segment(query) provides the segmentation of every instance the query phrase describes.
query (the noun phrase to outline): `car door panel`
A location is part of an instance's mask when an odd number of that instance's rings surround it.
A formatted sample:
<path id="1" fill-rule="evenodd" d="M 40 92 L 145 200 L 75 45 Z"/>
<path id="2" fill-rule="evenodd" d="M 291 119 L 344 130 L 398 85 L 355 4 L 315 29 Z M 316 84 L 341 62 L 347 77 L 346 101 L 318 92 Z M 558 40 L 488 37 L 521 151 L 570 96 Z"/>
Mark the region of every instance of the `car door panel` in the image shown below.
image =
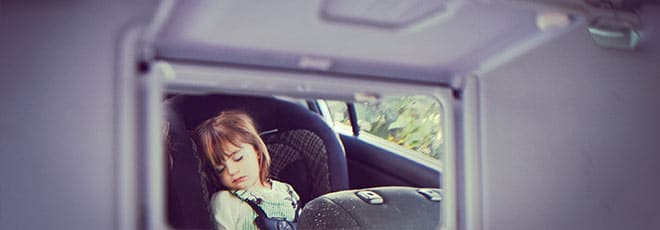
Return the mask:
<path id="1" fill-rule="evenodd" d="M 439 171 L 429 168 L 405 157 L 400 156 L 385 149 L 366 142 L 355 137 L 341 134 L 340 136 L 345 148 L 348 165 L 350 188 L 357 188 L 395 185 L 419 187 L 441 187 L 441 174 Z"/>

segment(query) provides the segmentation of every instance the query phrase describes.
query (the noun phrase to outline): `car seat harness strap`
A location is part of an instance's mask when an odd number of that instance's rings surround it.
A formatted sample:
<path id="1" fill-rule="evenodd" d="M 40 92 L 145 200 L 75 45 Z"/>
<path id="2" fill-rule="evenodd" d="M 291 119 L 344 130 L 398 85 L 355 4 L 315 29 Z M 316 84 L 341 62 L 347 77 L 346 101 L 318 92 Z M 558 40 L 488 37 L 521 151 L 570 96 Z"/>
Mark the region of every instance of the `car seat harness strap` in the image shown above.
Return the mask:
<path id="1" fill-rule="evenodd" d="M 295 215 L 293 221 L 289 221 L 282 217 L 269 217 L 263 209 L 259 205 L 263 202 L 263 198 L 256 196 L 258 195 L 250 194 L 255 198 L 253 199 L 243 198 L 234 193 L 233 194 L 248 204 L 254 210 L 257 215 L 254 221 L 258 228 L 264 230 L 295 230 L 296 228 L 298 218 L 301 210 L 298 199 L 297 201 L 293 195 L 294 192 L 290 186 L 287 186 L 290 200 L 292 206 L 295 210 Z"/>

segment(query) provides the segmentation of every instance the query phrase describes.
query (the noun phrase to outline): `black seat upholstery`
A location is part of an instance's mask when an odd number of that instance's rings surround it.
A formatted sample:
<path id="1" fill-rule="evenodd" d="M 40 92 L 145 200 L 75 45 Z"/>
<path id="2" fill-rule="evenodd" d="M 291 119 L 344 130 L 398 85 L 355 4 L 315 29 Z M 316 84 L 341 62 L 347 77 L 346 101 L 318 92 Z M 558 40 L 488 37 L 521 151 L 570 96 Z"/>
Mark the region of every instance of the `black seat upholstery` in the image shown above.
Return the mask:
<path id="1" fill-rule="evenodd" d="M 169 223 L 173 226 L 180 229 L 209 229 L 213 227 L 211 221 L 208 217 L 208 209 L 203 197 L 203 192 L 201 185 L 203 181 L 199 172 L 201 162 L 192 154 L 193 142 L 186 130 L 186 128 L 179 116 L 171 107 L 166 106 L 166 119 L 169 130 L 165 148 L 168 155 L 166 162 L 168 163 L 167 184 L 166 197 L 167 195 L 167 218 Z"/>
<path id="2" fill-rule="evenodd" d="M 204 158 L 199 156 L 190 135 L 196 126 L 205 120 L 214 116 L 225 110 L 237 109 L 250 113 L 261 132 L 268 132 L 262 135 L 271 155 L 271 177 L 291 184 L 299 194 L 303 203 L 323 194 L 348 188 L 348 178 L 344 150 L 335 132 L 316 114 L 297 104 L 269 97 L 238 96 L 230 95 L 213 95 L 209 96 L 175 96 L 165 102 L 167 119 L 170 124 L 170 152 L 173 162 L 168 179 L 168 217 L 171 224 L 178 228 L 212 228 L 208 206 L 209 197 L 220 188 L 209 176 L 212 171 Z"/>

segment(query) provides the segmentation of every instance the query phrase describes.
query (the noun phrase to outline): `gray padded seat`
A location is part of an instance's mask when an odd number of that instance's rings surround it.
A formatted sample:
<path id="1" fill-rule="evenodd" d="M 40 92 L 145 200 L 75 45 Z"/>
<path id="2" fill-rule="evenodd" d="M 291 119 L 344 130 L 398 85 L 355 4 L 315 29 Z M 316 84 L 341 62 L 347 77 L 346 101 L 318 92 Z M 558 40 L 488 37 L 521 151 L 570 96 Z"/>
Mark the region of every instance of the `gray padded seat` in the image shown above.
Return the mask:
<path id="1" fill-rule="evenodd" d="M 392 187 L 378 187 L 355 190 L 348 190 L 331 193 L 321 196 L 307 203 L 302 212 L 298 225 L 298 229 L 372 229 L 376 230 L 399 229 L 440 229 L 442 223 L 441 218 L 442 190 L 433 188 L 421 188 L 390 186 Z M 366 194 L 377 194 L 382 200 L 382 204 L 370 204 L 367 199 L 360 198 L 357 192 L 366 192 Z"/>

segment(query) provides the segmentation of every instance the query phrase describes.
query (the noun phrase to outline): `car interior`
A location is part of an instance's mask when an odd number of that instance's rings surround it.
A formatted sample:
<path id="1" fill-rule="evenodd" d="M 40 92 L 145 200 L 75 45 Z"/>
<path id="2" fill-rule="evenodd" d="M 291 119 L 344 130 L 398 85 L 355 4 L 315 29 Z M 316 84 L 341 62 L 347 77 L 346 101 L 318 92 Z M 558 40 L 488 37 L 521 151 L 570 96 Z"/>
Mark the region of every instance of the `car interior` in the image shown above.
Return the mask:
<path id="1" fill-rule="evenodd" d="M 471 147 L 460 139 L 455 146 L 444 146 L 448 154 L 438 161 L 417 160 L 399 151 L 364 139 L 361 126 L 369 126 L 355 116 L 363 104 L 379 104 L 385 94 L 407 95 L 424 86 L 447 114 L 455 112 L 457 128 L 443 127 L 449 137 L 465 134 L 462 128 L 474 121 L 466 111 L 472 108 L 465 88 L 476 87 L 472 75 L 488 71 L 495 66 L 585 22 L 586 18 L 575 12 L 561 13 L 530 7 L 511 7 L 506 3 L 489 3 L 478 1 L 452 2 L 412 1 L 395 6 L 373 1 L 360 5 L 351 5 L 350 1 L 327 1 L 267 3 L 256 7 L 225 2 L 166 2 L 162 7 L 168 16 L 152 24 L 154 50 L 151 58 L 163 69 L 164 93 L 162 103 L 169 126 L 169 142 L 165 148 L 171 163 L 167 175 L 167 222 L 174 228 L 213 228 L 208 199 L 219 187 L 207 162 L 197 151 L 191 132 L 201 122 L 227 109 L 240 109 L 253 116 L 272 156 L 271 176 L 291 184 L 299 193 L 304 207 L 299 222 L 300 228 L 321 229 L 353 228 L 370 229 L 397 229 L 402 225 L 417 229 L 455 228 L 457 195 L 461 193 L 456 182 L 454 153 Z M 345 104 L 351 132 L 339 132 L 323 101 L 335 100 Z M 596 37 L 609 26 L 592 25 Z M 394 82 L 397 87 L 373 86 L 382 82 Z M 343 80 L 363 81 L 363 84 L 339 83 Z M 454 44 L 450 49 L 432 44 Z M 464 25 L 473 25 L 473 29 L 467 30 Z M 402 84 L 411 87 L 402 91 Z"/>
<path id="2" fill-rule="evenodd" d="M 209 203 L 210 195 L 218 191 L 218 182 L 212 179 L 214 171 L 205 158 L 195 151 L 194 143 L 189 135 L 199 124 L 224 110 L 237 109 L 244 111 L 252 116 L 262 133 L 262 138 L 267 145 L 271 156 L 271 178 L 289 183 L 296 189 L 303 203 L 323 194 L 348 188 L 348 175 L 344 150 L 335 132 L 317 115 L 297 104 L 272 98 L 260 97 L 225 95 L 199 96 L 177 95 L 165 100 L 168 113 L 167 121 L 180 127 L 169 129 L 173 138 L 171 151 L 173 164 L 169 178 L 170 188 L 169 204 L 196 204 L 198 212 L 182 212 L 180 216 L 173 213 L 181 211 L 174 206 L 169 208 L 171 221 L 175 227 L 192 228 L 209 228 L 208 222 L 194 219 L 201 217 L 211 217 L 207 209 L 198 209 Z M 202 182 L 191 186 L 181 185 L 192 180 Z M 183 140 L 175 140 L 174 136 L 183 138 Z"/>
<path id="3" fill-rule="evenodd" d="M 272 157 L 271 177 L 292 184 L 304 205 L 297 221 L 299 229 L 434 229 L 452 230 L 607 229 L 660 229 L 660 155 L 658 151 L 660 121 L 660 0 L 291 0 L 287 1 L 227 0 L 44 1 L 0 0 L 0 156 L 0 229 L 88 229 L 111 230 L 216 229 L 209 200 L 222 187 L 208 160 L 201 153 L 192 131 L 201 122 L 226 110 L 243 110 L 253 117 Z"/>
<path id="4" fill-rule="evenodd" d="M 219 190 L 219 182 L 213 178 L 213 169 L 208 161 L 196 151 L 196 145 L 191 135 L 195 127 L 205 120 L 225 110 L 241 110 L 252 116 L 271 155 L 271 178 L 292 184 L 300 196 L 302 205 L 313 202 L 304 208 L 300 227 L 315 229 L 338 228 L 362 226 L 367 228 L 380 229 L 391 224 L 381 221 L 374 221 L 387 213 L 394 215 L 405 208 L 426 213 L 415 218 L 406 218 L 407 222 L 427 225 L 438 224 L 435 220 L 439 213 L 439 200 L 424 199 L 425 193 L 416 191 L 412 186 L 439 189 L 439 172 L 429 173 L 420 170 L 433 171 L 431 169 L 404 163 L 398 159 L 388 159 L 386 150 L 362 143 L 354 137 L 342 136 L 332 129 L 321 115 L 309 109 L 307 105 L 275 97 L 213 94 L 209 95 L 170 95 L 164 100 L 163 105 L 169 130 L 165 149 L 170 159 L 167 176 L 167 211 L 168 221 L 175 229 L 213 229 L 209 203 L 210 196 Z M 366 189 L 378 194 L 386 201 L 386 205 L 372 205 L 358 198 L 357 192 Z M 357 210 L 350 209 L 341 216 L 333 216 L 328 214 L 341 214 L 342 207 L 328 213 L 328 205 L 337 204 L 347 205 L 351 201 L 351 207 L 363 207 Z M 352 225 L 337 225 L 350 216 L 356 217 Z M 426 202 L 425 209 L 418 206 L 420 201 Z M 400 172 L 396 174 L 391 169 L 383 168 L 388 166 Z M 356 158 L 350 158 L 352 163 L 347 163 L 347 158 L 352 156 Z M 325 194 L 333 194 L 329 199 Z M 355 184 L 349 186 L 351 179 Z M 374 159 L 374 154 L 381 157 Z M 353 154 L 345 153 L 345 149 Z M 327 203 L 328 199 L 335 201 Z"/>

